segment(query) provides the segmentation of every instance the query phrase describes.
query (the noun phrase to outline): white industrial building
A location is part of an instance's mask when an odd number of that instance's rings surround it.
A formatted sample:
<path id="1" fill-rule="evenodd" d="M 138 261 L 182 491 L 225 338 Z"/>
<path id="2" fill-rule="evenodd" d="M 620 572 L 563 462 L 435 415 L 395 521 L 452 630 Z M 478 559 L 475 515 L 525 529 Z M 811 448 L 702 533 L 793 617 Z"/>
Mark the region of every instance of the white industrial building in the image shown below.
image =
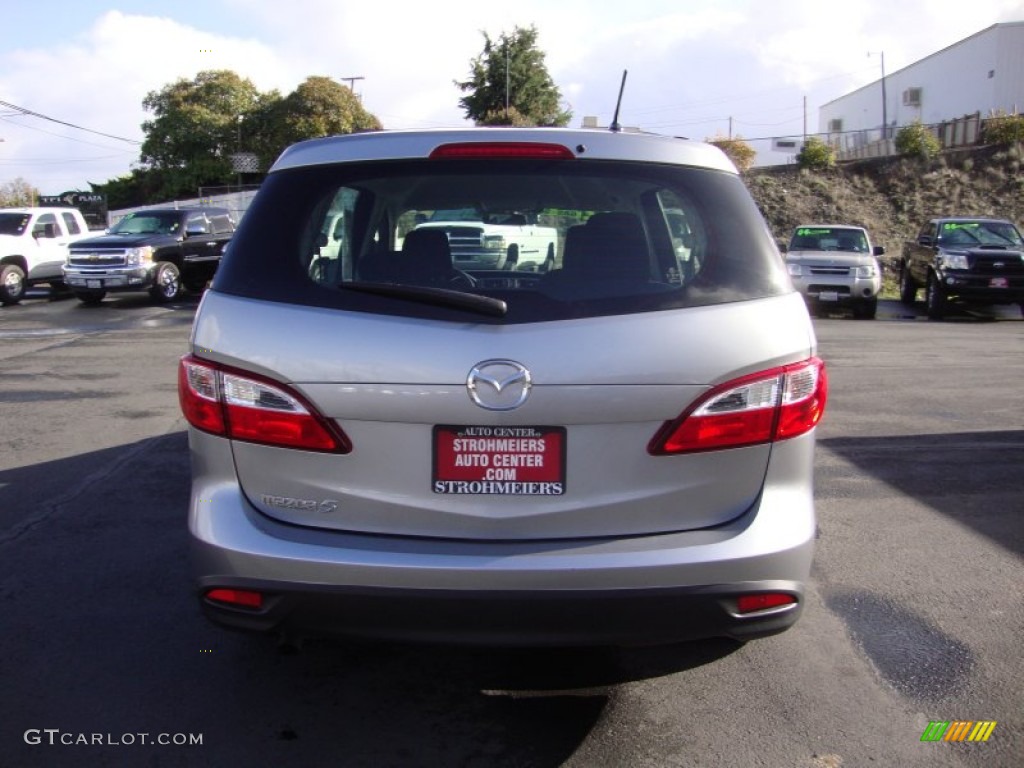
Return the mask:
<path id="1" fill-rule="evenodd" d="M 819 112 L 819 132 L 840 150 L 852 150 L 881 142 L 883 123 L 888 125 L 886 144 L 890 143 L 899 128 L 918 121 L 929 126 L 973 115 L 985 118 L 998 111 L 1013 113 L 1024 112 L 1024 21 L 994 25 L 895 72 L 884 73 L 884 58 L 880 59 L 882 78 L 822 106 Z"/>

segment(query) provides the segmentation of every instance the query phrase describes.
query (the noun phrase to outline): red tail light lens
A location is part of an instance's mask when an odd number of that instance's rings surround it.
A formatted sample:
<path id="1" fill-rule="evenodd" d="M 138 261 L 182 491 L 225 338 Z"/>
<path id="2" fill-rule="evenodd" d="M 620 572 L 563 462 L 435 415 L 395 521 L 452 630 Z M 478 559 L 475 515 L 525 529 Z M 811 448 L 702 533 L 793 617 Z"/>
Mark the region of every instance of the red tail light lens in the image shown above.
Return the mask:
<path id="1" fill-rule="evenodd" d="M 561 144 L 537 142 L 464 142 L 439 145 L 430 153 L 430 159 L 518 158 L 523 159 L 574 159 L 576 155 L 567 147 Z"/>
<path id="2" fill-rule="evenodd" d="M 806 361 L 739 378 L 715 387 L 674 421 L 666 424 L 651 441 L 648 452 L 658 455 L 687 453 L 740 447 L 793 438 L 810 431 L 822 418 L 827 398 L 827 378 L 823 361 L 816 357 Z"/>
<path id="3" fill-rule="evenodd" d="M 190 355 L 182 358 L 179 367 L 179 398 L 183 414 L 192 426 L 203 431 L 242 441 L 321 452 L 348 453 L 352 447 L 344 433 L 321 415 L 299 395 L 284 385 L 253 374 L 221 366 Z"/>

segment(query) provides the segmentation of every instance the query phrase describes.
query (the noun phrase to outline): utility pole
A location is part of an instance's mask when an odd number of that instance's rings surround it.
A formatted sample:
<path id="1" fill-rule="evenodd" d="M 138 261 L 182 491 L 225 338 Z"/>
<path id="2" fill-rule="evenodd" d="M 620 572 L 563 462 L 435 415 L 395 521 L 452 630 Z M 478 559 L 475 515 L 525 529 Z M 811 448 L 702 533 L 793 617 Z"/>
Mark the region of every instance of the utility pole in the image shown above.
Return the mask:
<path id="1" fill-rule="evenodd" d="M 338 79 L 349 83 L 350 90 L 354 95 L 354 82 L 357 81 L 363 80 L 366 78 L 363 76 L 355 76 L 353 77 L 339 77 Z M 357 96 L 361 102 L 361 96 Z"/>
<path id="2" fill-rule="evenodd" d="M 880 55 L 881 67 L 881 75 L 882 111 L 882 139 L 887 140 L 889 128 L 887 118 L 886 72 L 885 68 L 884 51 L 876 52 Z M 869 51 L 868 58 L 874 53 Z"/>
<path id="3" fill-rule="evenodd" d="M 506 123 L 508 122 L 510 102 L 510 56 L 507 36 L 504 41 L 506 70 L 505 73 L 505 115 Z"/>

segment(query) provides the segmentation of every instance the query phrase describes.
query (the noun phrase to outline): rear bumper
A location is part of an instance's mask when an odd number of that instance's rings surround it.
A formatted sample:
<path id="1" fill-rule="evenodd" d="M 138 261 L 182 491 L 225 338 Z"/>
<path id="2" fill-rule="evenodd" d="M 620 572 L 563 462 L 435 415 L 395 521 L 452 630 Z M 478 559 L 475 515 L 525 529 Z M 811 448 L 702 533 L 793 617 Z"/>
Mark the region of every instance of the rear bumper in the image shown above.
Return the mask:
<path id="1" fill-rule="evenodd" d="M 250 505 L 235 482 L 228 441 L 192 431 L 190 438 L 205 462 L 194 467 L 190 522 L 195 584 L 204 613 L 216 623 L 239 629 L 302 635 L 331 635 L 499 645 L 608 645 L 653 644 L 720 636 L 746 640 L 783 631 L 798 619 L 811 564 L 815 531 L 813 505 L 805 475 L 813 451 L 814 433 L 774 446 L 764 491 L 752 508 L 733 521 L 713 529 L 618 538 L 523 542 L 447 540 L 355 534 L 306 528 L 269 519 Z M 741 616 L 736 609 L 736 596 L 769 591 L 794 595 L 796 604 Z M 265 596 L 259 610 L 229 607 L 203 598 L 213 588 L 257 590 Z"/>
<path id="2" fill-rule="evenodd" d="M 284 636 L 328 635 L 434 643 L 513 646 L 662 644 L 718 636 L 744 641 L 772 635 L 790 628 L 802 610 L 803 586 L 795 582 L 753 582 L 720 586 L 641 590 L 521 591 L 485 591 L 364 588 L 307 584 L 303 585 L 234 578 L 229 586 L 259 591 L 268 596 L 262 610 L 232 609 L 199 596 L 205 615 L 214 622 L 235 629 L 260 632 L 279 632 Z M 798 602 L 786 607 L 743 616 L 736 612 L 736 596 L 761 591 L 792 593 Z M 213 578 L 210 586 L 224 586 L 224 580 Z"/>

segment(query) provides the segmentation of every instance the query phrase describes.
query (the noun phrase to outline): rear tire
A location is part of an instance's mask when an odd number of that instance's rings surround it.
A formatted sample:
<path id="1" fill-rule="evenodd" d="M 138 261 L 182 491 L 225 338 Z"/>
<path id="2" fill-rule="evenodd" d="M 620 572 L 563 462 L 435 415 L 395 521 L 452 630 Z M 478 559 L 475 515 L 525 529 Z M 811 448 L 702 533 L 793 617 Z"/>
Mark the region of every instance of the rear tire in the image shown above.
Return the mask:
<path id="1" fill-rule="evenodd" d="M 17 264 L 5 264 L 0 267 L 0 304 L 7 305 L 18 304 L 25 295 L 25 273 Z"/>
<path id="2" fill-rule="evenodd" d="M 910 275 L 908 266 L 904 264 L 901 269 L 900 278 L 900 299 L 901 303 L 907 306 L 911 306 L 915 305 L 918 288 Z"/>
<path id="3" fill-rule="evenodd" d="M 151 297 L 157 301 L 163 303 L 174 301 L 182 295 L 182 288 L 180 272 L 177 266 L 171 262 L 161 262 L 156 273 L 153 286 L 150 290 Z"/>
<path id="4" fill-rule="evenodd" d="M 930 274 L 926 291 L 926 299 L 927 315 L 930 320 L 942 321 L 946 315 L 947 299 L 944 289 L 934 274 Z"/>
<path id="5" fill-rule="evenodd" d="M 105 297 L 106 292 L 101 290 L 94 290 L 90 291 L 87 290 L 83 291 L 74 291 L 74 294 L 77 299 L 84 304 L 92 306 L 100 304 Z"/>

